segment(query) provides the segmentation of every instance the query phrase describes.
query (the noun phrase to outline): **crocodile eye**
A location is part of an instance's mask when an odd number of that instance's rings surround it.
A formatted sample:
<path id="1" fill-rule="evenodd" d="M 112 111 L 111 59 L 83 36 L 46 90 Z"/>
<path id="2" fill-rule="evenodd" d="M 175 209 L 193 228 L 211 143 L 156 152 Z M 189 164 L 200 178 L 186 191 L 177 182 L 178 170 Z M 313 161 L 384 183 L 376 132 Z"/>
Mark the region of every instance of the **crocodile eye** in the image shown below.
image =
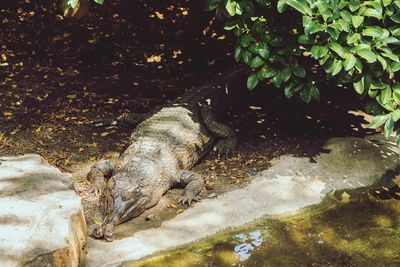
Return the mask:
<path id="1" fill-rule="evenodd" d="M 136 189 L 131 191 L 125 192 L 122 194 L 122 200 L 125 201 L 131 200 L 135 198 L 139 199 L 141 196 L 140 190 L 138 189 Z"/>

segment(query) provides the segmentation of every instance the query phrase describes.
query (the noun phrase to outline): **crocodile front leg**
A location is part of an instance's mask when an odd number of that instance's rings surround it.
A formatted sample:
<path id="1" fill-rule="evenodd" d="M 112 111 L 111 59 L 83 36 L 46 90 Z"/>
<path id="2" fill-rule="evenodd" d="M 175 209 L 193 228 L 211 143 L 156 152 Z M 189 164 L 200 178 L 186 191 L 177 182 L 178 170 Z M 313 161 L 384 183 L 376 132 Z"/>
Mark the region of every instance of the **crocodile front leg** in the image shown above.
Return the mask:
<path id="1" fill-rule="evenodd" d="M 115 163 L 114 161 L 109 159 L 110 160 L 105 160 L 98 162 L 94 165 L 92 166 L 90 171 L 87 176 L 87 179 L 91 182 L 91 186 L 89 192 L 94 194 L 99 196 L 102 192 L 103 185 L 105 184 L 106 178 L 111 176 L 113 172 L 115 167 Z"/>
<path id="2" fill-rule="evenodd" d="M 184 191 L 184 195 L 182 196 L 178 202 L 178 203 L 182 204 L 186 204 L 190 205 L 192 201 L 200 201 L 200 197 L 198 195 L 202 190 L 204 187 L 204 182 L 201 176 L 197 173 L 187 170 L 183 170 L 179 171 L 178 176 L 176 182 L 178 184 L 184 185 L 185 187 Z"/>
<path id="3" fill-rule="evenodd" d="M 235 132 L 231 128 L 224 124 L 217 121 L 214 117 L 211 107 L 208 105 L 200 105 L 200 112 L 204 123 L 209 131 L 218 138 L 220 138 L 214 148 L 214 150 L 217 154 L 219 158 L 220 156 L 227 157 L 232 156 L 237 145 L 237 137 Z"/>

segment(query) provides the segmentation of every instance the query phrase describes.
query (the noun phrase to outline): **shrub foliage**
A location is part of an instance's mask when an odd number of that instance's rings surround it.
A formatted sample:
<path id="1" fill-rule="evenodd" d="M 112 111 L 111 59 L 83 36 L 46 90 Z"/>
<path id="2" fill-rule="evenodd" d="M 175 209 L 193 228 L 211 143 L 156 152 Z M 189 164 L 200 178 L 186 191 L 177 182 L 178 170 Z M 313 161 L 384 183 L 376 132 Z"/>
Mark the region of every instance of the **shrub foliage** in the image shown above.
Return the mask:
<path id="1" fill-rule="evenodd" d="M 400 69 L 400 24 L 400 1 L 384 0 L 361 1 L 355 0 L 207 0 L 206 9 L 210 11 L 214 10 L 228 18 L 223 28 L 233 31 L 238 40 L 234 52 L 235 61 L 244 62 L 253 70 L 247 81 L 247 87 L 252 91 L 260 82 L 265 81 L 283 89 L 287 98 L 296 96 L 308 103 L 313 99 L 319 99 L 320 92 L 318 86 L 322 81 L 331 80 L 337 83 L 352 85 L 358 94 L 376 99 L 369 109 L 375 116 L 370 125 L 371 128 L 384 127 L 386 138 L 392 134 L 400 120 L 400 84 L 396 82 L 397 73 Z M 397 143 L 400 144 L 400 135 L 397 135 Z"/>

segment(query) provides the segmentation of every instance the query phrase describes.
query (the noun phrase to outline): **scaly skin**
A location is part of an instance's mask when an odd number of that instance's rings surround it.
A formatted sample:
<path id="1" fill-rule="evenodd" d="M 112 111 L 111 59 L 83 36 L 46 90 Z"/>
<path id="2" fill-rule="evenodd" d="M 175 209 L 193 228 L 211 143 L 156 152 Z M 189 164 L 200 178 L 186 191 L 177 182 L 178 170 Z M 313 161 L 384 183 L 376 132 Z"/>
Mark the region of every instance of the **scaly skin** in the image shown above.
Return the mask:
<path id="1" fill-rule="evenodd" d="M 109 160 L 102 161 L 94 165 L 88 175 L 88 179 L 92 184 L 92 191 L 96 194 L 101 194 L 105 185 L 106 216 L 103 224 L 92 232 L 95 238 L 104 238 L 109 241 L 113 241 L 113 227 L 137 216 L 147 209 L 156 205 L 162 196 L 172 187 L 179 184 L 185 186 L 184 195 L 178 202 L 189 205 L 194 201 L 199 201 L 198 195 L 204 186 L 203 179 L 199 174 L 189 171 L 199 160 L 203 156 L 214 147 L 218 155 L 225 156 L 232 154 L 237 142 L 235 132 L 227 126 L 214 120 L 213 112 L 218 108 L 227 108 L 231 97 L 226 88 L 207 85 L 190 92 L 177 99 L 174 103 L 162 108 L 140 124 L 133 132 L 130 139 L 131 144 L 123 153 L 118 160 L 113 161 Z M 235 78 L 242 76 L 243 72 L 229 74 L 227 78 L 230 83 Z"/>

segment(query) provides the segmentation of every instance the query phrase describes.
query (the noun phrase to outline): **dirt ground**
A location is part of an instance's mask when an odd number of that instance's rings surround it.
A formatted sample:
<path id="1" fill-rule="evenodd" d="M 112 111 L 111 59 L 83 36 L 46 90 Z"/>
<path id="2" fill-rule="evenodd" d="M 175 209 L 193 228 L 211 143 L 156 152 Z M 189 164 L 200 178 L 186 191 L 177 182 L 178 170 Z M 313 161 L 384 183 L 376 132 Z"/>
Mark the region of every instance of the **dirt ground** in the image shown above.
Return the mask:
<path id="1" fill-rule="evenodd" d="M 210 14 L 202 11 L 202 1 L 109 1 L 104 7 L 94 6 L 86 17 L 78 21 L 61 19 L 52 1 L 5 0 L 0 5 L 2 29 L 0 33 L 1 46 L 0 53 L 0 155 L 16 155 L 28 153 L 37 153 L 62 170 L 74 173 L 76 191 L 82 196 L 89 232 L 101 219 L 97 198 L 87 193 L 88 184 L 84 175 L 96 161 L 108 156 L 117 156 L 127 145 L 131 128 L 119 126 L 99 128 L 89 124 L 92 119 L 114 117 L 124 112 L 148 113 L 159 105 L 167 103 L 194 86 L 200 85 L 205 78 L 224 71 L 235 64 L 230 53 L 234 43 L 228 32 L 224 32 L 220 22 Z M 222 119 L 237 131 L 239 138 L 239 146 L 235 157 L 222 161 L 209 154 L 194 170 L 204 175 L 207 190 L 202 193 L 203 197 L 212 197 L 245 184 L 258 171 L 269 167 L 273 159 L 285 154 L 308 156 L 312 162 L 314 155 L 322 152 L 324 140 L 336 136 L 362 136 L 370 132 L 363 126 L 369 118 L 362 112 L 363 104 L 351 89 L 321 85 L 321 102 L 306 105 L 294 99 L 285 100 L 282 90 L 266 85 L 252 92 Z M 179 188 L 168 192 L 158 206 L 116 229 L 117 238 L 157 225 L 188 208 L 175 204 L 181 193 Z"/>

